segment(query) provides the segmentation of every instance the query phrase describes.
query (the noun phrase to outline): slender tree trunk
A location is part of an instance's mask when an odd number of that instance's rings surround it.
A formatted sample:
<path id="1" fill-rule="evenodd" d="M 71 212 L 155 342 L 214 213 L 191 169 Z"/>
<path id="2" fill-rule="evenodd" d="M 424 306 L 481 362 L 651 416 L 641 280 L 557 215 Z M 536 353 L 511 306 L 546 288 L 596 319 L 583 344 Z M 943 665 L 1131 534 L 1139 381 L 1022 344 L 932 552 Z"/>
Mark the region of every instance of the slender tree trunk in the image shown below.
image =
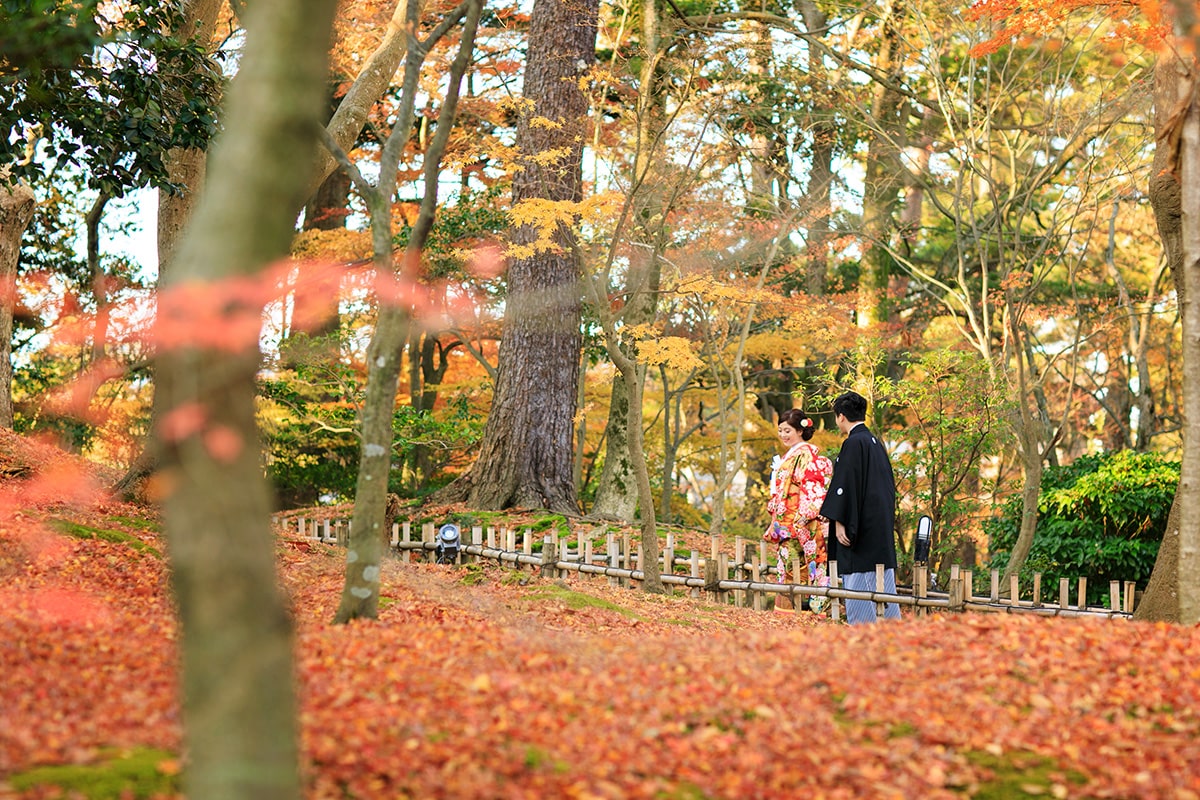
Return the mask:
<path id="1" fill-rule="evenodd" d="M 238 349 L 189 345 L 160 354 L 157 385 L 165 412 L 158 430 L 164 486 L 171 487 L 164 504 L 164 520 L 181 631 L 183 712 L 188 760 L 184 788 L 190 800 L 295 800 L 301 796 L 292 653 L 292 625 L 275 576 L 275 541 L 269 523 L 272 504 L 257 440 L 255 380 L 260 361 L 257 340 L 238 343 Z M 189 308 L 179 291 L 188 285 L 251 277 L 287 252 L 306 177 L 296 164 L 310 164 L 314 150 L 311 132 L 319 121 L 335 3 L 331 0 L 257 0 L 249 12 L 246 47 L 228 98 L 225 128 L 213 151 L 211 180 L 162 288 L 161 308 Z M 240 318 L 260 319 L 262 308 L 250 302 L 228 312 Z M 170 312 L 159 317 L 162 326 L 181 324 Z"/>
<path id="2" fill-rule="evenodd" d="M 634 235 L 640 238 L 631 252 L 625 287 L 627 302 L 622 314 L 624 325 L 651 324 L 656 317 L 661 279 L 660 244 L 665 223 L 663 187 L 651 179 L 655 149 L 662 132 L 662 105 L 665 99 L 658 87 L 659 62 L 661 55 L 658 0 L 644 0 L 642 7 L 642 67 L 639 78 L 636 148 L 632 182 L 636 223 L 633 227 Z M 603 518 L 633 521 L 639 497 L 631 449 L 633 432 L 627 429 L 635 421 L 642 426 L 641 405 L 633 412 L 632 394 L 644 396 L 645 386 L 629 388 L 625 371 L 619 371 L 613 382 L 606 436 L 606 454 L 591 514 Z M 653 501 L 642 498 L 643 514 L 653 510 Z M 635 374 L 644 382 L 646 370 L 638 370 Z"/>
<path id="3" fill-rule="evenodd" d="M 108 277 L 101 263 L 99 247 L 100 225 L 109 197 L 106 192 L 101 192 L 86 216 L 86 240 L 87 260 L 92 280 L 93 301 L 96 307 L 90 361 L 90 365 L 97 366 L 104 358 L 106 349 L 110 312 L 108 305 Z"/>
<path id="4" fill-rule="evenodd" d="M 574 515 L 579 511 L 573 475 L 573 425 L 582 339 L 579 270 L 572 231 L 562 228 L 555 235 L 557 250 L 544 250 L 527 257 L 513 259 L 508 269 L 508 302 L 500 348 L 497 380 L 478 460 L 466 474 L 438 494 L 441 499 L 464 499 L 475 508 L 499 509 L 508 507 L 545 508 Z M 513 182 L 513 204 L 529 199 L 578 202 L 582 196 L 581 173 L 582 142 L 586 141 L 588 102 L 576 83 L 594 62 L 598 6 L 596 0 L 535 0 L 530 23 L 524 96 L 533 106 L 517 125 L 517 149 L 525 159 Z M 567 154 L 554 164 L 540 164 L 532 157 L 559 147 Z M 515 243 L 528 245 L 536 235 L 526 227 L 512 232 Z M 556 127 L 530 124 L 534 117 L 551 120 Z"/>
<path id="5" fill-rule="evenodd" d="M 378 605 L 380 564 L 387 523 L 386 505 L 393 444 L 393 420 L 403 347 L 409 331 L 410 308 L 396 297 L 381 296 L 376 329 L 368 348 L 366 392 L 360 417 L 361 451 L 343 593 L 333 622 L 344 623 L 357 618 L 376 618 Z M 404 255 L 401 273 L 410 282 L 419 274 L 421 254 L 436 215 L 438 179 L 441 158 L 453 127 L 461 81 L 471 56 L 483 0 L 470 0 L 458 54 L 451 67 L 447 96 L 440 113 L 436 135 L 425 155 L 424 174 L 425 195 Z M 391 202 L 399 157 L 410 134 L 412 113 L 421 65 L 436 33 L 418 47 L 414 37 L 409 46 L 399 122 L 386 143 L 381 160 L 381 184 L 370 196 L 374 260 L 379 283 L 393 276 Z M 411 0 L 409 12 L 415 17 L 416 0 Z"/>
<path id="6" fill-rule="evenodd" d="M 12 340 L 14 311 L 16 302 L 16 276 L 22 236 L 32 219 L 35 208 L 35 196 L 28 186 L 22 183 L 6 185 L 7 175 L 0 175 L 0 427 L 12 430 L 14 418 L 12 399 Z"/>

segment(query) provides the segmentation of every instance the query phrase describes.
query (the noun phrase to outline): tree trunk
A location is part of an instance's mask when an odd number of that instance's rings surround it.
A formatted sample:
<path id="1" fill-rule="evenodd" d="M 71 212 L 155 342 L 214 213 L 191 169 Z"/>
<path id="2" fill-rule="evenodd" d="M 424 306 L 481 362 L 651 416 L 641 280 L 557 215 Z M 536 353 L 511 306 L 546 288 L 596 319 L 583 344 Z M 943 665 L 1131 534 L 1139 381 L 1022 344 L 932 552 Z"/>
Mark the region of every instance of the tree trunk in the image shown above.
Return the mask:
<path id="1" fill-rule="evenodd" d="M 1179 108 L 1188 84 L 1185 63 L 1163 53 L 1155 68 L 1155 111 L 1156 151 L 1150 172 L 1149 193 L 1164 251 L 1180 304 L 1182 309 L 1193 288 L 1186 280 L 1184 266 L 1182 192 L 1178 172 L 1179 153 L 1177 138 L 1172 136 L 1172 116 Z M 1150 580 L 1137 611 L 1138 618 L 1180 622 L 1180 543 L 1181 505 L 1185 487 L 1181 473 L 1181 481 Z M 1196 367 L 1185 360 L 1185 376 Z M 1188 430 L 1185 423 L 1184 440 L 1187 452 Z"/>
<path id="2" fill-rule="evenodd" d="M 1184 371 L 1183 384 L 1184 412 L 1183 451 L 1180 483 L 1178 491 L 1180 522 L 1178 573 L 1179 621 L 1185 625 L 1200 623 L 1200 445 L 1200 358 L 1200 219 L 1200 99 L 1197 95 L 1200 83 L 1196 76 L 1196 64 L 1194 60 L 1185 92 L 1185 111 L 1181 119 L 1179 166 L 1180 173 L 1183 281 L 1188 288 L 1181 303 L 1183 324 L 1182 336 Z M 1191 25 L 1196 25 L 1193 10 Z"/>
<path id="3" fill-rule="evenodd" d="M 579 269 L 571 232 L 563 227 L 554 236 L 557 249 L 540 251 L 531 256 L 513 259 L 508 269 L 508 295 L 494 396 L 477 462 L 462 477 L 438 494 L 441 499 L 465 500 L 475 508 L 537 507 L 575 515 L 579 510 L 573 476 L 573 427 L 582 336 Z M 517 150 L 526 158 L 513 183 L 513 204 L 526 200 L 579 201 L 582 197 L 581 158 L 589 104 L 576 82 L 594 63 L 598 1 L 535 0 L 530 25 L 524 96 L 533 106 L 517 125 Z M 532 157 L 558 147 L 568 154 L 554 164 L 540 164 Z M 525 226 L 512 232 L 515 243 L 528 245 L 537 234 Z M 559 127 L 530 124 L 533 117 L 549 119 Z"/>
<path id="4" fill-rule="evenodd" d="M 301 796 L 292 653 L 292 625 L 275 574 L 275 542 L 269 523 L 272 504 L 257 440 L 255 380 L 260 361 L 257 338 L 228 347 L 186 346 L 160 353 L 157 386 L 165 413 L 157 430 L 165 485 L 164 522 L 181 629 L 183 714 L 188 762 L 183 788 L 190 800 L 294 800 Z M 335 3 L 331 0 L 259 0 L 251 7 L 245 51 L 229 93 L 225 129 L 213 150 L 211 180 L 163 285 L 159 308 L 190 308 L 176 293 L 192 285 L 253 276 L 287 252 L 307 175 L 295 165 L 310 164 L 314 150 L 311 132 L 319 119 Z M 241 304 L 228 312 L 240 319 L 259 319 L 262 306 Z M 168 313 L 159 318 L 162 325 L 182 324 L 180 318 Z"/>
<path id="5" fill-rule="evenodd" d="M 366 391 L 360 418 L 361 450 L 343 593 L 333 622 L 341 624 L 357 618 L 376 618 L 378 605 L 380 564 L 384 539 L 388 535 L 386 506 L 394 441 L 393 420 L 403 347 L 409 332 L 410 309 L 396 298 L 380 297 L 378 320 L 368 350 Z M 399 158 L 409 137 L 421 65 L 437 34 L 433 32 L 419 48 L 411 40 L 405 72 L 400 117 L 382 151 L 379 188 L 369 193 L 375 269 L 379 280 L 393 275 L 391 210 Z M 471 0 L 458 53 L 451 67 L 446 99 L 439 115 L 437 133 L 425 155 L 424 176 L 425 194 L 405 252 L 401 272 L 409 281 L 414 280 L 419 271 L 421 254 L 435 218 L 441 157 L 453 128 L 460 85 L 472 52 L 483 0 Z M 415 14 L 417 0 L 410 0 L 410 13 Z"/>
<path id="6" fill-rule="evenodd" d="M 158 273 L 160 284 L 166 280 L 184 229 L 197 203 L 205 181 L 207 152 L 198 148 L 178 148 L 168 151 L 165 160 L 169 181 L 183 188 L 176 194 L 164 191 L 158 191 L 157 240 Z M 185 4 L 185 19 L 179 31 L 175 32 L 179 37 L 196 36 L 200 41 L 211 42 L 219 12 L 226 0 L 191 0 Z M 155 468 L 159 457 L 155 449 L 155 440 L 152 435 L 126 472 L 109 490 L 115 496 L 131 499 L 138 493 L 137 488 Z M 151 404 L 150 431 L 154 430 L 163 413 L 157 390 Z"/>
<path id="7" fill-rule="evenodd" d="M 12 383 L 12 339 L 14 311 L 16 302 L 16 287 L 15 282 L 23 233 L 31 221 L 35 210 L 35 196 L 28 186 L 22 183 L 5 184 L 8 176 L 0 174 L 0 427 L 11 430 L 13 426 Z"/>
<path id="8" fill-rule="evenodd" d="M 663 188 L 650 178 L 653 165 L 654 145 L 661 138 L 663 93 L 657 88 L 661 50 L 657 0 L 644 0 L 642 7 L 642 66 L 639 78 L 636 149 L 633 169 L 634 235 L 643 239 L 631 252 L 625 287 L 627 302 L 621 320 L 628 326 L 651 324 L 656 317 L 661 277 L 659 254 L 666 218 Z M 605 432 L 606 454 L 591 514 L 595 516 L 632 522 L 639 498 L 633 458 L 630 449 L 633 432 L 628 429 L 633 423 L 642 424 L 640 402 L 636 414 L 632 413 L 631 394 L 644 396 L 645 386 L 630 388 L 626 383 L 626 374 L 622 370 L 613 379 L 609 416 Z M 643 498 L 642 507 L 653 511 L 653 501 Z M 634 372 L 644 382 L 645 369 Z"/>

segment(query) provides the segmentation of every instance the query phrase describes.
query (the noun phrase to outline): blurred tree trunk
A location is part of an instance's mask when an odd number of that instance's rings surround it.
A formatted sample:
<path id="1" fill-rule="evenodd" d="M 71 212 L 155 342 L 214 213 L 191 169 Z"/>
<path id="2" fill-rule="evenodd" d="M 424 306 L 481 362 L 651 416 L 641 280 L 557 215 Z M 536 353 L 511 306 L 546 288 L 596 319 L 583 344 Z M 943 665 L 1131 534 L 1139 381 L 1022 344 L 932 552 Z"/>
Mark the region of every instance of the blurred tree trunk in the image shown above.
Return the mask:
<path id="1" fill-rule="evenodd" d="M 158 391 L 163 415 L 155 433 L 162 458 L 160 475 L 165 492 L 164 523 L 181 631 L 183 714 L 188 761 L 183 787 L 190 800 L 294 800 L 301 797 L 291 621 L 276 581 L 274 537 L 269 522 L 272 503 L 257 439 L 255 381 L 261 358 L 257 339 L 208 347 L 192 344 L 162 351 L 158 364 Z M 257 0 L 248 13 L 246 46 L 228 97 L 224 130 L 212 151 L 210 180 L 160 288 L 160 310 L 191 307 L 178 293 L 206 284 L 219 292 L 222 280 L 245 280 L 288 251 L 307 176 L 296 164 L 311 164 L 315 145 L 311 132 L 319 121 L 335 2 L 331 0 Z M 229 315 L 258 320 L 263 310 L 252 302 L 230 308 Z M 161 327 L 186 323 L 170 311 L 159 318 Z"/>
<path id="2" fill-rule="evenodd" d="M 0 427 L 12 430 L 14 416 L 12 400 L 12 339 L 16 292 L 15 282 L 23 233 L 31 221 L 35 210 L 35 196 L 24 182 L 7 185 L 8 175 L 0 175 Z"/>
<path id="3" fill-rule="evenodd" d="M 574 515 L 579 511 L 573 475 L 573 431 L 582 340 L 579 271 L 573 233 L 562 226 L 555 234 L 556 248 L 510 261 L 507 278 L 508 295 L 494 396 L 477 460 L 468 472 L 436 495 L 442 500 L 465 501 L 475 508 L 498 509 L 510 507 L 543 508 Z M 577 83 L 594 62 L 598 12 L 597 0 L 535 0 L 529 27 L 524 96 L 531 109 L 518 123 L 516 141 L 523 167 L 513 178 L 513 204 L 532 199 L 578 202 L 582 196 L 581 161 L 588 117 L 588 102 Z M 537 234 L 526 225 L 511 232 L 516 244 L 530 244 Z M 553 164 L 539 163 L 534 157 L 557 148 L 566 154 Z M 554 126 L 530 124 L 535 117 L 552 121 Z"/>

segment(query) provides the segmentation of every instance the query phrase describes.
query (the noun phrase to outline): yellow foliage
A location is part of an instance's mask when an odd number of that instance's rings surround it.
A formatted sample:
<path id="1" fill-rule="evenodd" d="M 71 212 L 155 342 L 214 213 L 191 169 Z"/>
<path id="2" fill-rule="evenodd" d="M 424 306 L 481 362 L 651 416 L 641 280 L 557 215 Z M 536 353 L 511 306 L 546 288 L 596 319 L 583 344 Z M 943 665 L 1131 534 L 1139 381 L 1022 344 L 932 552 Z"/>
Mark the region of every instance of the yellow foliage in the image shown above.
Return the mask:
<path id="1" fill-rule="evenodd" d="M 542 166 L 550 166 L 562 161 L 570 157 L 572 152 L 570 148 L 550 148 L 531 155 L 527 155 L 525 159 Z"/>
<path id="2" fill-rule="evenodd" d="M 550 119 L 541 115 L 530 118 L 530 127 L 537 128 L 544 128 L 554 130 L 562 129 L 562 123 Z"/>
<path id="3" fill-rule="evenodd" d="M 300 232 L 294 239 L 292 245 L 292 256 L 299 259 L 312 260 L 325 260 L 341 263 L 347 263 L 371 259 L 373 250 L 370 233 L 363 231 L 354 231 L 341 228 L 332 230 L 308 230 Z"/>
<path id="4" fill-rule="evenodd" d="M 652 366 L 664 365 L 670 368 L 685 371 L 703 368 L 704 362 L 694 353 L 690 341 L 681 337 L 668 336 L 640 339 L 637 344 L 638 360 Z"/>

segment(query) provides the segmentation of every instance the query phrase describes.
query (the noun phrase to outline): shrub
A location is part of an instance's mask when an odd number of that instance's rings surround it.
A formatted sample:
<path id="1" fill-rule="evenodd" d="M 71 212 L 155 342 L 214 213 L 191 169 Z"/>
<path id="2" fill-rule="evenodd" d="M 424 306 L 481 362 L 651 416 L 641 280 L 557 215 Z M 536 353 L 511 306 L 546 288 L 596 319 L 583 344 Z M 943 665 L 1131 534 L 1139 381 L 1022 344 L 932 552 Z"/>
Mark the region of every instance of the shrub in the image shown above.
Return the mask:
<path id="1" fill-rule="evenodd" d="M 1088 603 L 1104 604 L 1111 580 L 1131 580 L 1143 587 L 1150 577 L 1179 480 L 1179 464 L 1154 453 L 1138 453 L 1127 450 L 1106 454 L 1082 456 L 1067 466 L 1046 468 L 1040 488 L 1038 522 L 1030 552 L 1022 571 L 1022 579 L 1030 578 L 1035 571 L 1043 573 L 1043 586 L 1056 587 L 1059 578 L 1088 578 Z M 1020 528 L 1021 500 L 1017 495 L 1004 503 L 1001 514 L 983 523 L 989 538 L 990 568 L 1005 569 Z"/>

